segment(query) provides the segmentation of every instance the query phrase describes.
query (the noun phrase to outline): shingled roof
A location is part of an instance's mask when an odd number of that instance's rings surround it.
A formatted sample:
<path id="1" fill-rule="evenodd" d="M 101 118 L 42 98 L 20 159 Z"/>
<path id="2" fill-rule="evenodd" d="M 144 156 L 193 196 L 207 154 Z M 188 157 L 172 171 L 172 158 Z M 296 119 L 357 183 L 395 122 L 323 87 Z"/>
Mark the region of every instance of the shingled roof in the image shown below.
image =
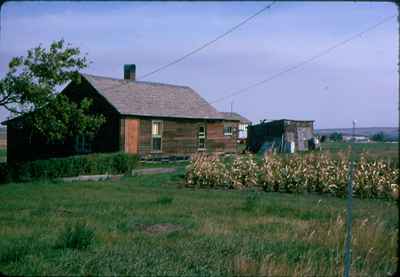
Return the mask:
<path id="1" fill-rule="evenodd" d="M 161 117 L 187 118 L 206 119 L 223 119 L 220 113 L 196 92 L 189 87 L 149 82 L 125 80 L 91 75 L 85 74 L 81 74 L 111 105 L 115 107 L 118 112 L 124 115 L 154 116 Z"/>
<path id="2" fill-rule="evenodd" d="M 239 114 L 234 112 L 220 112 L 224 119 L 229 120 L 237 120 L 241 122 L 239 123 L 250 124 L 251 122 L 251 121 Z"/>

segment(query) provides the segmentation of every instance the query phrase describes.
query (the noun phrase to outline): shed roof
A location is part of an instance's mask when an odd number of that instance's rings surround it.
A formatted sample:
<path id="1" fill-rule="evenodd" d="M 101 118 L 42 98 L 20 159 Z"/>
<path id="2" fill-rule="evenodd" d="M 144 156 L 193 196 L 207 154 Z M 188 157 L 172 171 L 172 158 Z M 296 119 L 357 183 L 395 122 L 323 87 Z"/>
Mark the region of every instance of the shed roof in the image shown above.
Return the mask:
<path id="1" fill-rule="evenodd" d="M 276 120 L 264 121 L 260 122 L 260 124 L 266 124 L 280 122 L 301 122 L 308 123 L 315 122 L 315 120 L 305 120 L 289 119 L 274 119 Z"/>
<path id="2" fill-rule="evenodd" d="M 236 120 L 240 121 L 240 123 L 250 124 L 251 122 L 250 120 L 239 114 L 234 112 L 220 112 L 224 119 L 229 120 Z"/>
<path id="3" fill-rule="evenodd" d="M 152 116 L 163 117 L 185 118 L 208 119 L 223 119 L 220 113 L 196 92 L 189 87 L 149 82 L 125 80 L 86 74 L 81 75 L 120 113 L 126 115 Z"/>

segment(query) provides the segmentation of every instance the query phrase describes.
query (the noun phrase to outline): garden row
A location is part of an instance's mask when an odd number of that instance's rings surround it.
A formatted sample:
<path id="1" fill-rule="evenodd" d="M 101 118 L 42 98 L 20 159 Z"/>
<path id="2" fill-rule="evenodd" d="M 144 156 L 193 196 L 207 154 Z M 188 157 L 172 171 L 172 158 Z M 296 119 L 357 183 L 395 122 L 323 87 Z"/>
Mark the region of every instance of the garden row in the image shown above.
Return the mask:
<path id="1" fill-rule="evenodd" d="M 259 160 L 253 155 L 247 155 L 237 156 L 233 161 L 227 162 L 216 156 L 208 155 L 198 155 L 194 157 L 186 172 L 186 185 L 195 187 L 241 189 L 251 187 L 260 188 L 265 191 L 296 193 L 310 192 L 315 193 L 328 193 L 335 196 L 341 197 L 345 196 L 349 177 L 349 155 L 340 152 L 339 157 L 334 158 L 328 153 L 313 153 L 306 155 L 295 155 L 287 157 L 275 155 Z M 398 180 L 399 169 L 390 162 L 383 160 L 368 160 L 363 153 L 360 158 L 354 166 L 353 183 L 353 195 L 362 198 L 381 198 L 392 199 L 398 197 Z"/>
<path id="2" fill-rule="evenodd" d="M 138 160 L 138 156 L 124 153 L 112 153 L 108 154 L 95 154 L 75 156 L 60 158 L 56 158 L 45 160 L 40 160 L 22 163 L 13 165 L 1 164 L 0 169 L 0 182 L 21 181 L 29 181 L 37 179 L 52 179 L 66 177 L 70 177 L 82 175 L 109 174 L 124 174 L 129 173 L 136 167 Z"/>

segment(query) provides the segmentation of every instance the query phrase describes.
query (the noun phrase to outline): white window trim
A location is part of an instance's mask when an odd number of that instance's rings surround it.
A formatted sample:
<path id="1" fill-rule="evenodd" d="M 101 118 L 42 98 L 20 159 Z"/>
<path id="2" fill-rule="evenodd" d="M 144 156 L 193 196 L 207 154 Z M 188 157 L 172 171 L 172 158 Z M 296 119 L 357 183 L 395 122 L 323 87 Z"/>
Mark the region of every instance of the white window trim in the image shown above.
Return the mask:
<path id="1" fill-rule="evenodd" d="M 203 151 L 207 150 L 207 144 L 206 146 L 207 139 L 206 130 L 206 126 L 204 125 L 202 125 L 198 127 L 197 133 L 197 137 L 198 151 Z M 200 143 L 200 139 L 204 139 L 204 147 L 199 147 Z M 204 132 L 201 132 L 204 134 L 200 135 L 200 127 L 203 127 L 204 128 Z"/>
<path id="2" fill-rule="evenodd" d="M 152 120 L 151 125 L 151 153 L 161 153 L 163 150 L 163 121 L 161 120 Z M 155 150 L 153 147 L 153 138 L 160 138 L 160 150 Z M 154 135 L 153 132 L 153 124 L 156 123 L 160 123 L 160 134 L 158 135 Z"/>
<path id="3" fill-rule="evenodd" d="M 233 136 L 233 128 L 235 127 L 229 126 L 224 126 L 224 136 Z M 230 132 L 225 132 L 225 129 L 227 129 L 230 128 Z"/>

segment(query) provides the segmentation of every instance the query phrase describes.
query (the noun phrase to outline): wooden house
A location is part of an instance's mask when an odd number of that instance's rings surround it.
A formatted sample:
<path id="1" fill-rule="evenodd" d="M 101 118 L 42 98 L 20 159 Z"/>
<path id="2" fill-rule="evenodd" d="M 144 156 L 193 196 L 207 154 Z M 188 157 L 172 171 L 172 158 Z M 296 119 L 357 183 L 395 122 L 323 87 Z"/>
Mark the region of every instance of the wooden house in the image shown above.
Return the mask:
<path id="1" fill-rule="evenodd" d="M 255 153 L 257 153 L 265 144 L 269 144 L 279 151 L 282 152 L 291 152 L 291 147 L 294 147 L 294 151 L 304 151 L 309 150 L 310 140 L 314 139 L 314 130 L 313 125 L 314 121 L 310 120 L 305 121 L 285 119 L 281 119 L 249 126 L 248 128 L 247 149 Z"/>
<path id="2" fill-rule="evenodd" d="M 247 128 L 251 123 L 251 121 L 245 117 L 237 113 L 233 112 L 221 112 L 226 122 L 230 122 L 231 121 L 236 125 L 238 120 L 239 122 L 237 132 L 238 140 L 241 142 L 245 142 L 245 141 L 247 137 Z"/>
<path id="3" fill-rule="evenodd" d="M 199 152 L 228 153 L 236 151 L 236 135 L 224 133 L 225 124 L 238 124 L 238 120 L 232 120 L 227 123 L 219 112 L 190 87 L 150 82 L 135 81 L 135 65 L 124 65 L 124 79 L 119 79 L 82 74 L 80 83 L 70 82 L 62 92 L 72 101 L 78 103 L 85 97 L 93 100 L 92 113 L 102 113 L 107 119 L 94 138 L 82 137 L 72 137 L 58 143 L 48 143 L 45 137 L 34 136 L 28 139 L 29 131 L 19 126 L 17 117 L 2 123 L 8 127 L 7 137 L 8 145 L 7 158 L 9 162 L 47 158 L 97 152 L 115 152 L 119 151 L 137 154 L 142 156 L 187 155 Z"/>

